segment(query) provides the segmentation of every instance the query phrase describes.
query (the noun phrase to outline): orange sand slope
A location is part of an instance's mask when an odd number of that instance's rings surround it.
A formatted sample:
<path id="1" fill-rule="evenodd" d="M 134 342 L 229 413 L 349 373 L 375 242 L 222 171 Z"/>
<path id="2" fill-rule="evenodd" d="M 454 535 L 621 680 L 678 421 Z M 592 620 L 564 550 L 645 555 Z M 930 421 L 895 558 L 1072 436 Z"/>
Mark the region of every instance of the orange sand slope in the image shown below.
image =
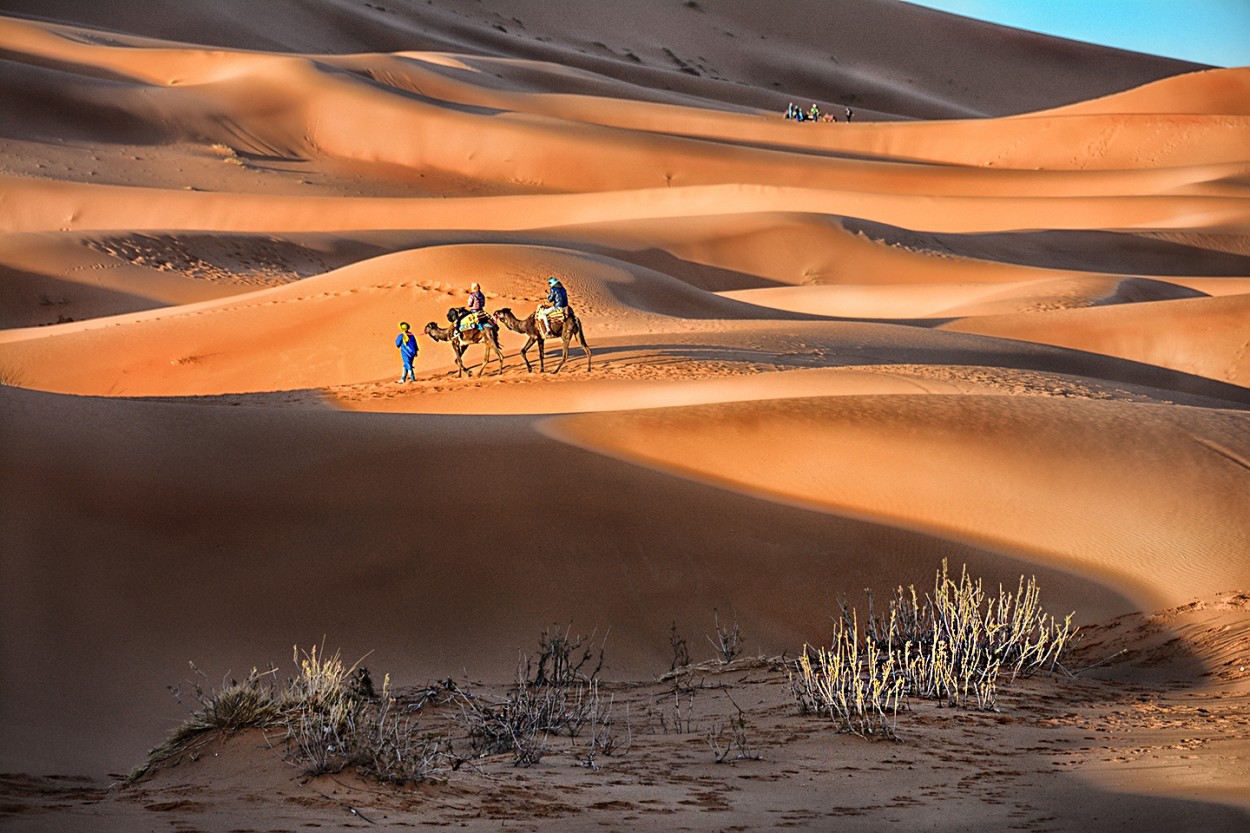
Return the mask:
<path id="1" fill-rule="evenodd" d="M 995 583 L 1037 574 L 1048 607 L 1086 623 L 1250 587 L 1250 68 L 1217 70 L 1014 32 L 887 0 L 599 4 L 518 0 L 468 4 L 255 2 L 94 4 L 8 1 L 0 3 L 0 511 L 5 544 L 0 597 L 0 763 L 4 771 L 117 771 L 135 762 L 181 712 L 165 695 L 189 658 L 219 674 L 325 639 L 410 682 L 463 673 L 507 679 L 518 648 L 554 619 L 611 632 L 612 674 L 644 676 L 666 668 L 670 623 L 699 634 L 714 610 L 733 609 L 759 651 L 777 653 L 823 638 L 836 596 L 926 580 L 944 557 Z M 422 336 L 416 383 L 396 385 L 395 323 L 440 323 L 480 280 L 490 309 L 532 313 L 553 274 L 566 284 L 594 354 L 575 346 L 559 375 L 524 372 L 521 335 L 504 330 L 505 373 L 469 349 L 470 378 L 455 377 L 450 347 Z M 799 124 L 782 119 L 786 103 L 815 101 L 839 123 Z"/>

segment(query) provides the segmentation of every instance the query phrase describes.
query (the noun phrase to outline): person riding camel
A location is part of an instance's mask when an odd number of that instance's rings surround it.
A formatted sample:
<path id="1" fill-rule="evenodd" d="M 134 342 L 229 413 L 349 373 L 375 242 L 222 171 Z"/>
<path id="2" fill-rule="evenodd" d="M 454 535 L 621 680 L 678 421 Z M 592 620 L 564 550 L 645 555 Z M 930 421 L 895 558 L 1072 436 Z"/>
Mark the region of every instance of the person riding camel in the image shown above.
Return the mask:
<path id="1" fill-rule="evenodd" d="M 478 313 L 483 313 L 485 306 L 485 297 L 478 282 L 473 282 L 470 287 L 470 292 L 465 308 L 470 316 Z M 485 315 L 477 315 L 475 319 L 475 328 L 481 330 L 485 325 Z"/>
<path id="2" fill-rule="evenodd" d="M 546 303 L 540 305 L 536 311 L 536 315 L 547 337 L 553 336 L 548 320 L 548 316 L 557 309 L 563 314 L 569 305 L 567 292 L 557 277 L 553 276 L 548 279 L 549 290 Z"/>

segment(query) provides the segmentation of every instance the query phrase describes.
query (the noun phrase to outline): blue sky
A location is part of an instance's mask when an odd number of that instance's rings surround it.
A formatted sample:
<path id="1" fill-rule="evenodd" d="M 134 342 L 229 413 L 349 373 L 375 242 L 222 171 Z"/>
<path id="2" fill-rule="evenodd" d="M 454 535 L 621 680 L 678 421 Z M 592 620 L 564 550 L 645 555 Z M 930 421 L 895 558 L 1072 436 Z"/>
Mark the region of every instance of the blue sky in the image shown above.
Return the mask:
<path id="1" fill-rule="evenodd" d="M 916 4 L 1016 27 L 1072 39 L 1220 66 L 1250 66 L 1250 0 L 908 0 Z"/>

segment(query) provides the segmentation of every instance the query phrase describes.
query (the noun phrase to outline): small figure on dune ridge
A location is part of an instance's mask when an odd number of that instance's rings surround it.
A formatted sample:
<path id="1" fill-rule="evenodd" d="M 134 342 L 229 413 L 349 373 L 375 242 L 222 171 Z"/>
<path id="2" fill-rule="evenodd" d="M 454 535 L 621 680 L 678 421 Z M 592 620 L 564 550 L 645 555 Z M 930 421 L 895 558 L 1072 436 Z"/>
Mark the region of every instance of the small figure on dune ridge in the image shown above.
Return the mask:
<path id="1" fill-rule="evenodd" d="M 833 123 L 837 121 L 836 115 L 829 113 L 822 113 L 819 107 L 815 102 L 807 111 L 791 102 L 787 106 L 785 113 L 786 120 L 792 120 L 800 122 L 814 122 Z M 849 122 L 851 112 L 848 106 L 847 113 Z"/>

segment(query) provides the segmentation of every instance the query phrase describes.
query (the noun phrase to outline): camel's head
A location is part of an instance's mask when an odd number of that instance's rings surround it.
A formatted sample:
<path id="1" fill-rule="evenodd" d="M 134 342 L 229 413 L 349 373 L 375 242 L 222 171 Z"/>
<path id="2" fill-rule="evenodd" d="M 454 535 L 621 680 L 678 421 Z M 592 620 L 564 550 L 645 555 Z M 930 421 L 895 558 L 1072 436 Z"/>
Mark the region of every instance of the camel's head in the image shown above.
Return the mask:
<path id="1" fill-rule="evenodd" d="M 434 337 L 435 332 L 438 330 L 438 326 L 436 322 L 430 321 L 424 328 L 424 332 L 429 336 Z"/>

